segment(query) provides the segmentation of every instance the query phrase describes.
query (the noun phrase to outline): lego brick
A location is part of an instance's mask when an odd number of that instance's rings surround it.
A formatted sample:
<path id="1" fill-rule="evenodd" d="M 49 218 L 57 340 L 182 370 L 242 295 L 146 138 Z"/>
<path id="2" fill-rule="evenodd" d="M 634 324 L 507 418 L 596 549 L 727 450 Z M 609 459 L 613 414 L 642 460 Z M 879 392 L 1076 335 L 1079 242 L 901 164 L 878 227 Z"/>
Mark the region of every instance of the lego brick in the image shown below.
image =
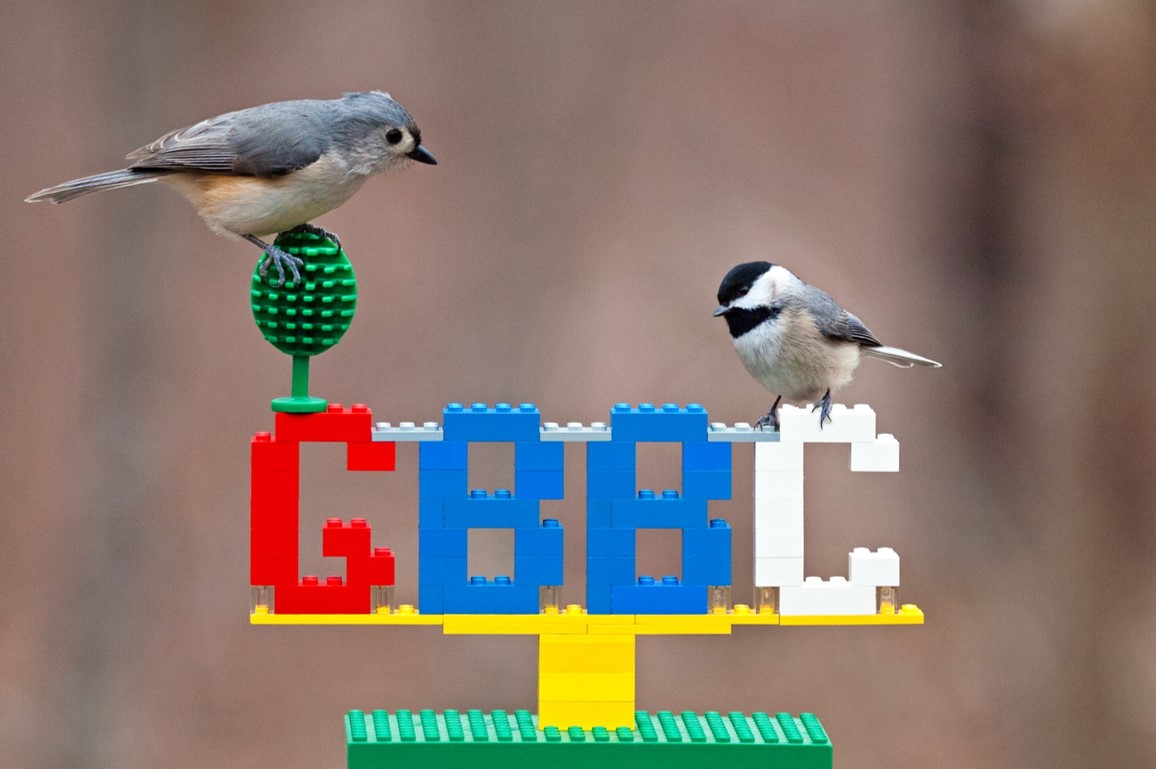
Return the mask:
<path id="1" fill-rule="evenodd" d="M 268 556 L 253 554 L 250 558 L 250 585 L 292 585 L 296 583 L 298 571 L 298 557 L 296 552 L 291 555 L 272 555 Z"/>
<path id="2" fill-rule="evenodd" d="M 468 528 L 420 527 L 419 532 L 419 551 L 421 558 L 432 557 L 449 557 L 466 558 L 468 554 Z"/>
<path id="3" fill-rule="evenodd" d="M 754 429 L 750 423 L 740 422 L 728 427 L 725 423 L 711 423 L 708 430 L 707 441 L 712 442 L 749 443 L 779 442 L 780 437 L 778 432 L 768 429 Z"/>
<path id="4" fill-rule="evenodd" d="M 669 403 L 659 407 L 644 403 L 633 409 L 629 404 L 618 403 L 611 410 L 611 425 L 614 442 L 658 442 L 667 441 L 694 442 L 706 440 L 708 422 L 707 411 L 699 404 L 688 404 L 684 409 Z"/>
<path id="5" fill-rule="evenodd" d="M 635 495 L 635 474 L 634 470 L 616 471 L 592 470 L 588 468 L 587 475 L 587 500 L 631 498 Z"/>
<path id="6" fill-rule="evenodd" d="M 428 585 L 464 585 L 468 577 L 468 559 L 464 557 L 446 557 L 426 556 L 423 552 L 418 562 L 419 584 L 423 586 Z M 427 611 L 423 607 L 422 612 Z"/>
<path id="7" fill-rule="evenodd" d="M 603 635 L 595 636 L 545 635 L 539 637 L 539 672 L 543 674 L 596 672 L 634 675 L 636 642 L 632 635 Z"/>
<path id="8" fill-rule="evenodd" d="M 755 446 L 755 454 L 754 467 L 755 471 L 804 471 L 804 445 L 800 443 L 760 443 Z"/>
<path id="9" fill-rule="evenodd" d="M 756 470 L 754 476 L 754 496 L 756 500 L 773 499 L 804 499 L 804 476 L 802 470 Z"/>
<path id="10" fill-rule="evenodd" d="M 853 585 L 841 577 L 832 577 L 828 582 L 816 577 L 807 577 L 801 585 L 781 586 L 779 592 L 779 603 L 778 612 L 780 616 L 821 615 L 864 615 L 876 613 L 875 592 L 874 588 L 868 585 Z"/>
<path id="11" fill-rule="evenodd" d="M 522 584 L 529 582 L 538 586 L 545 585 L 563 585 L 563 559 L 560 554 L 555 557 L 531 557 L 515 558 L 514 569 L 514 579 Z"/>
<path id="12" fill-rule="evenodd" d="M 422 500 L 436 498 L 459 498 L 467 496 L 468 482 L 468 472 L 464 470 L 422 470 L 419 474 L 419 494 Z"/>
<path id="13" fill-rule="evenodd" d="M 616 499 L 612 501 L 612 514 L 611 523 L 613 528 L 651 528 L 662 529 L 703 527 L 707 520 L 707 504 L 705 500 L 678 498 L 676 492 L 669 490 L 663 492 L 661 497 L 656 497 L 652 491 L 642 490 L 637 499 Z"/>
<path id="14" fill-rule="evenodd" d="M 618 614 L 699 614 L 706 613 L 707 607 L 706 585 L 655 584 L 613 585 L 611 589 L 613 613 Z"/>
<path id="15" fill-rule="evenodd" d="M 251 556 L 292 556 L 295 565 L 297 561 L 299 542 L 299 533 L 296 527 L 264 527 L 262 528 L 251 528 L 251 543 L 250 550 Z"/>
<path id="16" fill-rule="evenodd" d="M 367 559 L 368 566 L 367 581 L 372 586 L 387 586 L 394 585 L 396 581 L 396 560 L 392 551 L 388 548 L 375 548 L 373 552 Z"/>
<path id="17" fill-rule="evenodd" d="M 629 556 L 621 557 L 587 557 L 586 582 L 588 589 L 592 586 L 600 586 L 620 584 L 630 585 L 635 582 L 636 572 L 636 560 L 633 551 Z"/>
<path id="18" fill-rule="evenodd" d="M 555 614 L 537 614 L 477 615 L 457 614 L 443 615 L 443 633 L 447 635 L 463 634 L 526 635 L 559 634 L 572 635 L 585 635 L 587 631 L 587 616 L 582 610 L 575 612 L 565 611 Z"/>
<path id="19" fill-rule="evenodd" d="M 443 516 L 444 524 L 447 528 L 463 527 L 470 528 L 537 528 L 539 524 L 539 502 L 534 499 L 523 500 L 514 498 L 507 490 L 498 489 L 492 497 L 483 490 L 472 490 L 469 497 L 444 500 Z"/>
<path id="20" fill-rule="evenodd" d="M 587 446 L 587 471 L 629 471 L 633 473 L 636 469 L 636 444 L 616 441 L 609 443 L 598 443 Z M 633 494 L 633 487 L 629 493 Z"/>
<path id="21" fill-rule="evenodd" d="M 539 610 L 539 585 L 498 584 L 493 581 L 484 584 L 448 585 L 444 587 L 444 614 L 537 614 Z"/>
<path id="22" fill-rule="evenodd" d="M 612 584 L 591 584 L 587 577 L 586 594 L 586 607 L 589 615 L 611 615 L 613 610 L 612 601 Z M 595 632 L 592 627 L 588 632 Z"/>
<path id="23" fill-rule="evenodd" d="M 765 528 L 802 528 L 804 524 L 804 502 L 801 497 L 794 499 L 755 499 L 754 504 L 754 523 L 756 531 Z"/>
<path id="24" fill-rule="evenodd" d="M 537 441 L 540 430 L 540 413 L 533 404 L 524 403 L 517 406 L 499 402 L 492 409 L 483 403 L 474 403 L 467 407 L 459 403 L 450 403 L 444 411 L 443 430 L 446 440 L 483 442 Z"/>
<path id="25" fill-rule="evenodd" d="M 459 441 L 426 442 L 419 446 L 419 469 L 423 472 L 429 470 L 468 471 L 468 443 Z"/>
<path id="26" fill-rule="evenodd" d="M 905 604 L 896 612 L 859 615 L 793 615 L 781 618 L 780 624 L 784 626 L 873 626 L 918 625 L 924 624 L 924 613 L 914 604 Z"/>
<path id="27" fill-rule="evenodd" d="M 857 404 L 851 409 L 842 404 L 834 404 L 830 413 L 831 418 L 820 427 L 819 413 L 810 407 L 798 408 L 784 404 L 779 411 L 781 442 L 834 443 L 874 442 L 875 438 L 876 414 L 867 404 Z"/>
<path id="28" fill-rule="evenodd" d="M 545 519 L 540 527 L 532 528 L 520 528 L 515 530 L 514 537 L 514 553 L 515 563 L 518 559 L 527 558 L 556 557 L 561 559 L 564 545 L 564 530 L 556 519 Z"/>
<path id="29" fill-rule="evenodd" d="M 629 726 L 634 720 L 634 702 L 545 701 L 540 703 L 538 719 L 543 728 L 554 727 L 564 730 L 569 730 L 575 727 L 582 729 L 594 729 L 600 727 L 604 729 L 617 729 Z M 564 768 L 551 761 L 551 767 Z M 572 736 L 567 732 L 563 732 L 572 740 Z M 571 769 L 578 769 L 571 763 Z M 583 760 L 583 765 L 588 766 Z"/>
<path id="30" fill-rule="evenodd" d="M 309 414 L 278 412 L 274 415 L 277 440 L 323 442 L 370 442 L 372 434 L 372 414 L 369 408 L 363 404 L 353 404 L 349 409 L 345 409 L 339 404 L 330 404 L 326 412 Z"/>
<path id="31" fill-rule="evenodd" d="M 724 557 L 729 560 L 731 553 L 732 532 L 730 526 L 724 519 L 710 519 L 707 527 L 684 529 L 682 533 L 682 553 L 684 558 L 707 558 Z"/>
<path id="32" fill-rule="evenodd" d="M 684 473 L 691 471 L 720 472 L 730 473 L 732 464 L 732 450 L 730 446 L 720 443 L 688 442 L 683 444 L 681 466 Z"/>
<path id="33" fill-rule="evenodd" d="M 849 554 L 848 579 L 853 585 L 865 585 L 875 587 L 889 586 L 896 587 L 900 585 L 900 558 L 895 549 L 884 547 L 874 552 L 867 548 L 856 547 Z"/>
<path id="34" fill-rule="evenodd" d="M 352 442 L 347 444 L 347 457 L 346 468 L 350 471 L 396 471 L 396 444 L 392 442 L 379 442 Z"/>
<path id="35" fill-rule="evenodd" d="M 372 435 L 372 441 L 417 442 L 442 441 L 444 436 L 441 428 L 437 422 L 426 422 L 419 426 L 412 422 L 401 422 L 396 427 L 389 422 L 380 422 L 373 426 Z"/>
<path id="36" fill-rule="evenodd" d="M 559 443 L 544 443 L 536 441 L 524 441 L 516 443 L 514 451 L 515 470 L 524 471 L 553 471 L 562 472 L 564 468 L 564 446 Z"/>
<path id="37" fill-rule="evenodd" d="M 691 499 L 714 500 L 731 500 L 732 488 L 731 475 L 730 471 L 708 471 L 688 470 L 682 474 L 682 491 L 685 498 Z M 729 449 L 729 445 L 723 444 L 713 444 L 722 446 Z"/>
<path id="38" fill-rule="evenodd" d="M 634 676 L 629 673 L 581 672 L 583 673 L 543 673 L 539 676 L 538 687 L 539 701 L 582 701 L 591 702 L 614 701 L 625 701 L 633 703 L 635 696 L 635 685 Z"/>
<path id="39" fill-rule="evenodd" d="M 851 444 L 850 469 L 855 472 L 898 472 L 900 468 L 899 460 L 900 450 L 900 444 L 892 434 L 881 434 L 873 442 L 856 442 Z"/>
<path id="40" fill-rule="evenodd" d="M 756 557 L 754 565 L 755 579 L 755 586 L 779 587 L 786 585 L 801 585 L 804 580 L 804 573 L 803 556 L 778 558 L 774 557 Z"/>
<path id="41" fill-rule="evenodd" d="M 441 497 L 421 497 L 418 504 L 419 508 L 419 526 L 421 529 L 444 528 L 444 515 L 445 499 Z"/>
<path id="42" fill-rule="evenodd" d="M 633 558 L 636 552 L 636 530 L 632 528 L 625 529 L 603 528 L 588 528 L 586 532 L 586 544 L 588 556 L 604 558 L 629 557 Z M 685 533 L 684 535 L 684 551 L 686 547 Z"/>
<path id="43" fill-rule="evenodd" d="M 326 557 L 346 557 L 369 556 L 371 541 L 371 529 L 365 519 L 353 519 L 347 524 L 338 518 L 329 518 L 322 530 L 322 555 Z"/>
<path id="44" fill-rule="evenodd" d="M 261 470 L 289 472 L 294 474 L 298 472 L 299 466 L 299 444 L 295 441 L 275 440 L 269 432 L 260 432 L 255 434 L 251 440 L 251 469 L 255 472 Z"/>
<path id="45" fill-rule="evenodd" d="M 340 577 L 328 577 L 323 584 L 315 577 L 306 576 L 296 585 L 277 585 L 274 596 L 274 612 L 280 614 L 364 614 L 370 610 L 370 589 L 368 585 L 354 586 L 344 584 Z"/>
<path id="46" fill-rule="evenodd" d="M 419 582 L 419 592 L 418 607 L 421 614 L 430 615 L 440 615 L 444 614 L 444 585 L 438 585 L 424 584 Z M 422 564 L 419 560 L 419 569 Z"/>
<path id="47" fill-rule="evenodd" d="M 756 557 L 789 558 L 795 557 L 802 558 L 804 554 L 804 528 L 800 527 L 757 527 L 754 536 L 754 552 Z"/>
<path id="48" fill-rule="evenodd" d="M 516 495 L 523 499 L 564 499 L 564 474 L 561 470 L 555 471 L 531 471 L 515 469 L 514 488 Z"/>
<path id="49" fill-rule="evenodd" d="M 687 585 L 712 586 L 723 586 L 732 584 L 731 559 L 729 549 L 725 557 L 712 557 L 682 558 L 682 582 Z"/>
<path id="50" fill-rule="evenodd" d="M 608 441 L 612 440 L 612 434 L 605 422 L 595 422 L 588 426 L 586 426 L 578 422 L 570 422 L 563 426 L 553 422 L 546 422 L 540 430 L 540 439 L 544 442 L 597 442 Z"/>

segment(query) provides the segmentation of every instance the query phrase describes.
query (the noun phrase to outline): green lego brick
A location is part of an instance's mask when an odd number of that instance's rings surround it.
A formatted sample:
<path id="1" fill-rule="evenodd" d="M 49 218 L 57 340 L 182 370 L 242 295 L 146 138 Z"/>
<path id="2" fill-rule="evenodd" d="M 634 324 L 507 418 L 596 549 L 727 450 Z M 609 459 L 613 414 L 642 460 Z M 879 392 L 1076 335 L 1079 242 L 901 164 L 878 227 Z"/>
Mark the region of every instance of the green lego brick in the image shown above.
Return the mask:
<path id="1" fill-rule="evenodd" d="M 787 713 L 708 713 L 636 712 L 636 729 L 537 728 L 536 717 L 524 710 L 484 712 L 480 710 L 436 712 L 432 710 L 390 712 L 351 710 L 345 717 L 348 769 L 508 769 L 549 767 L 561 769 L 700 769 L 705 763 L 724 762 L 728 769 L 832 769 L 832 745 L 817 717 L 806 712 L 797 717 Z"/>

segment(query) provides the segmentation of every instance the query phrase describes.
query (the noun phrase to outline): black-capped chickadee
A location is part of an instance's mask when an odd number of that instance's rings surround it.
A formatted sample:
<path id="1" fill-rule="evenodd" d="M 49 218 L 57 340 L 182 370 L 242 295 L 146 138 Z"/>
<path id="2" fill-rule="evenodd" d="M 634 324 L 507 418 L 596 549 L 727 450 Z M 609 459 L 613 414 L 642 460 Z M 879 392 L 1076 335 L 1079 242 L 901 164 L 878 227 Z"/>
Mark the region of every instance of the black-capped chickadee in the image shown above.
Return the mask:
<path id="1" fill-rule="evenodd" d="M 778 430 L 777 408 L 782 400 L 796 405 L 815 404 L 814 410 L 820 410 L 820 428 L 825 420 L 830 421 L 831 392 L 849 383 L 862 355 L 875 357 L 904 369 L 915 365 L 941 367 L 940 363 L 898 348 L 884 346 L 856 316 L 843 309 L 825 292 L 804 282 L 784 267 L 761 261 L 740 264 L 727 273 L 718 290 L 719 307 L 712 314 L 725 318 L 738 355 L 750 374 L 777 397 L 770 411 L 758 420 L 756 427 L 772 426 Z"/>
<path id="2" fill-rule="evenodd" d="M 34 193 L 26 202 L 48 201 L 62 203 L 93 192 L 161 181 L 184 193 L 210 228 L 219 234 L 244 238 L 264 251 L 259 274 L 264 276 L 271 262 L 277 269 L 282 286 L 287 266 L 298 283 L 301 260 L 256 237 L 288 231 L 307 231 L 338 239 L 308 222 L 348 201 L 369 176 L 403 166 L 411 160 L 436 165 L 434 157 L 421 144 L 421 132 L 409 112 L 385 92 L 348 93 L 336 100 L 299 100 L 274 103 L 225 114 L 167 134 L 126 156 L 133 164 L 123 169 L 74 180 Z"/>

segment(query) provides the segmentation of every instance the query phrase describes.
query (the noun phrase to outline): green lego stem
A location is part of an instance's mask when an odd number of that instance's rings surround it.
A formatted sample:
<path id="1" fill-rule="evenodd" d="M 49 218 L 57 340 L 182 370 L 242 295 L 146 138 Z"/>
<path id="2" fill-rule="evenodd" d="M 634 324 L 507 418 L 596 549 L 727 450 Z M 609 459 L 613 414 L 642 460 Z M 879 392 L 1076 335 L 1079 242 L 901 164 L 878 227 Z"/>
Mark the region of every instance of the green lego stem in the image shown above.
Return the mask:
<path id="1" fill-rule="evenodd" d="M 292 373 L 291 396 L 274 399 L 271 403 L 272 410 L 276 412 L 297 413 L 316 413 L 325 411 L 328 405 L 327 399 L 308 396 L 308 391 L 310 355 L 293 355 L 292 360 Z"/>
<path id="2" fill-rule="evenodd" d="M 294 398 L 308 398 L 310 357 L 303 355 L 292 355 L 292 376 L 291 393 Z"/>

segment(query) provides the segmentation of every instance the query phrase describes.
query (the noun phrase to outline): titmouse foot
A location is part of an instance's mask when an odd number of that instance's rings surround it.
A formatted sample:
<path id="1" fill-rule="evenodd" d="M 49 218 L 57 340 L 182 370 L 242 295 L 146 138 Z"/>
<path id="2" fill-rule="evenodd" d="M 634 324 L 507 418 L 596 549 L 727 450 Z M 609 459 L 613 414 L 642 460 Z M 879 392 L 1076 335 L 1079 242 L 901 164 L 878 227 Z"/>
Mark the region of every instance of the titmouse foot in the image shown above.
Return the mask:
<path id="1" fill-rule="evenodd" d="M 269 282 L 271 286 L 278 287 L 284 286 L 286 280 L 285 270 L 287 265 L 296 285 L 301 285 L 301 277 L 298 268 L 304 266 L 304 260 L 299 257 L 295 257 L 274 245 L 266 243 L 252 235 L 244 235 L 243 237 L 262 249 L 265 255 L 257 268 L 262 279 L 266 278 L 270 263 L 277 268 L 278 280 Z"/>
<path id="2" fill-rule="evenodd" d="M 341 245 L 339 237 L 335 234 L 315 225 L 307 223 L 303 223 L 287 231 L 290 233 L 301 233 L 312 234 L 323 238 L 327 238 L 332 241 L 339 251 L 341 250 Z"/>
<path id="3" fill-rule="evenodd" d="M 812 410 L 812 414 L 815 410 L 820 410 L 820 429 L 823 429 L 824 420 L 831 423 L 832 419 L 830 415 L 832 404 L 830 390 L 828 389 L 824 395 L 815 405 Z"/>
<path id="4" fill-rule="evenodd" d="M 763 429 L 770 425 L 774 431 L 778 432 L 780 426 L 777 411 L 782 395 L 777 397 L 770 410 L 755 423 L 754 429 Z"/>

